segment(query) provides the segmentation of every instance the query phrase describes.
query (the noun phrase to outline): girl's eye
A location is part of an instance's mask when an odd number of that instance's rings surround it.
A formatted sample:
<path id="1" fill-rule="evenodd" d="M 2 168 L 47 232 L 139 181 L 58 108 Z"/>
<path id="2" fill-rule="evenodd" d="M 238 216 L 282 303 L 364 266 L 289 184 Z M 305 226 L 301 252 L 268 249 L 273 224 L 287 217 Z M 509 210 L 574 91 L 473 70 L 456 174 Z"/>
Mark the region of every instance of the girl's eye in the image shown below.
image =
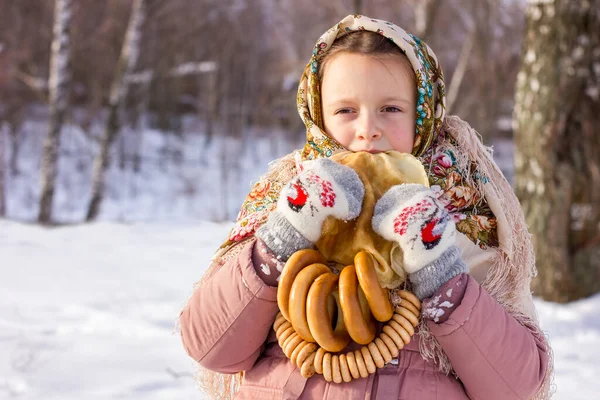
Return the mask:
<path id="1" fill-rule="evenodd" d="M 394 106 L 387 106 L 389 107 L 384 107 L 383 110 L 385 112 L 399 112 L 403 111 L 399 108 Z"/>
<path id="2" fill-rule="evenodd" d="M 348 114 L 352 112 L 352 110 L 347 108 L 343 109 L 341 109 L 336 111 L 335 114 Z"/>

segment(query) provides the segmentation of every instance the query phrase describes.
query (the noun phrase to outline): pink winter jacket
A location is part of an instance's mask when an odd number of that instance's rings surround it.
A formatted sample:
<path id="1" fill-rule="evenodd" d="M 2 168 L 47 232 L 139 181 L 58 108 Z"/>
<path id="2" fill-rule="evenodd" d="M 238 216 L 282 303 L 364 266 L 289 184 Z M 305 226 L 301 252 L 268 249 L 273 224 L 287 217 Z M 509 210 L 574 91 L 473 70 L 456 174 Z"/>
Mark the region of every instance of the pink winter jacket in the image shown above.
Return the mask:
<path id="1" fill-rule="evenodd" d="M 205 368 L 222 373 L 231 374 L 245 371 L 242 385 L 235 399 L 409 399 L 430 400 L 479 399 L 492 400 L 529 399 L 535 394 L 543 382 L 547 366 L 547 351 L 543 340 L 521 325 L 487 294 L 473 278 L 469 277 L 462 300 L 445 322 L 439 324 L 429 321 L 429 327 L 446 352 L 458 377 L 440 373 L 435 364 L 422 360 L 416 340 L 408 344 L 394 360 L 367 378 L 339 384 L 327 383 L 319 373 L 308 379 L 302 377 L 298 368 L 287 359 L 277 342 L 272 326 L 278 310 L 276 298 L 277 288 L 268 286 L 258 276 L 252 263 L 253 242 L 244 247 L 237 257 L 221 266 L 194 294 L 180 316 L 182 340 L 187 353 Z"/>

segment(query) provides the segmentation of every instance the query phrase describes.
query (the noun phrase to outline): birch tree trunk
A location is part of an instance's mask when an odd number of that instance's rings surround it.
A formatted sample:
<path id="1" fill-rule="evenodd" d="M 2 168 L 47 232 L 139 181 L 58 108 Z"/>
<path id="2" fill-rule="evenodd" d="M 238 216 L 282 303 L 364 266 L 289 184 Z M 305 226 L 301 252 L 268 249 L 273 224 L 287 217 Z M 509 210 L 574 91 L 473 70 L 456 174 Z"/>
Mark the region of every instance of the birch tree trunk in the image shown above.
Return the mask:
<path id="1" fill-rule="evenodd" d="M 515 163 L 516 171 L 516 191 L 521 201 L 529 228 L 533 236 L 539 276 L 532 282 L 535 294 L 551 301 L 568 302 L 600 291 L 600 143 L 600 125 L 597 120 L 600 113 L 600 0 L 553 0 L 549 1 L 532 1 L 528 4 L 523 63 L 517 81 L 515 117 L 517 122 Z"/>
<path id="2" fill-rule="evenodd" d="M 58 155 L 60 143 L 60 133 L 66 112 L 66 108 L 68 100 L 68 90 L 70 83 L 70 38 L 71 0 L 56 0 L 55 5 L 52 50 L 50 65 L 49 87 L 50 97 L 50 128 L 44 144 L 41 163 L 41 187 L 40 206 L 38 218 L 39 223 L 48 224 L 52 222 L 52 209 L 57 171 Z"/>
<path id="3" fill-rule="evenodd" d="M 135 69 L 139 52 L 141 30 L 145 17 L 146 0 L 134 0 L 131 13 L 116 72 L 113 81 L 110 94 L 108 118 L 100 145 L 100 150 L 94 161 L 91 198 L 87 212 L 86 221 L 93 221 L 98 215 L 103 198 L 107 170 L 109 162 L 109 151 L 120 129 L 119 110 L 127 94 L 128 86 L 125 77 Z"/>

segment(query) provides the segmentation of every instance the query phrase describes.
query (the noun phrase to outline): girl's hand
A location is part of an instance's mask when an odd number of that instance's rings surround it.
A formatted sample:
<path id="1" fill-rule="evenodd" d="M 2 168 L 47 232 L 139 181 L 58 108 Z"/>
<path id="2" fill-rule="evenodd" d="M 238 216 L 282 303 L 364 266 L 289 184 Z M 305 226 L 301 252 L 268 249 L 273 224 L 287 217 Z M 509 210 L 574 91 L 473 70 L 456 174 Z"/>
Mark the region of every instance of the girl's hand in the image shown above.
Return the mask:
<path id="1" fill-rule="evenodd" d="M 338 219 L 349 220 L 357 218 L 360 213 L 365 190 L 362 182 L 354 170 L 328 159 L 320 159 L 311 163 L 307 168 L 284 187 L 280 195 L 276 210 L 270 214 L 265 224 L 257 230 L 256 236 L 263 240 L 271 250 L 285 260 L 297 250 L 311 247 L 320 238 L 323 223 L 327 217 L 332 216 Z"/>
<path id="2" fill-rule="evenodd" d="M 394 241 L 398 242 L 403 252 L 404 269 L 409 273 L 409 278 L 415 287 L 416 294 L 422 299 L 431 296 L 435 290 L 450 279 L 460 273 L 469 271 L 460 257 L 460 250 L 455 246 L 456 236 L 456 230 L 455 223 L 446 210 L 426 186 L 415 184 L 403 184 L 392 187 L 376 204 L 372 222 L 373 230 L 389 241 Z"/>

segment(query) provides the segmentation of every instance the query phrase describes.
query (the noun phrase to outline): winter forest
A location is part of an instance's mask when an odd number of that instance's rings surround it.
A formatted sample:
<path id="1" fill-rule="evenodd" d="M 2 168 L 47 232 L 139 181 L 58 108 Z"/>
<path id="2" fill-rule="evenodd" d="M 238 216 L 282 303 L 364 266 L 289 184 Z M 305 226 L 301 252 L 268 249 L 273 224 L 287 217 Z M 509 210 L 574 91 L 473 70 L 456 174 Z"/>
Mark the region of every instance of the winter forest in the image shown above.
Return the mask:
<path id="1" fill-rule="evenodd" d="M 600 391 L 600 177 L 600 0 L 64 0 L 0 0 L 0 355 L 0 399 L 207 399 L 195 382 L 196 364 L 184 351 L 176 326 L 179 313 L 231 228 L 247 193 L 272 161 L 305 144 L 305 128 L 296 108 L 297 85 L 319 35 L 350 13 L 394 22 L 427 43 L 436 53 L 445 75 L 447 115 L 458 115 L 477 131 L 520 200 L 535 252 L 537 272 L 531 287 L 541 327 L 554 351 L 554 399 L 595 399 Z"/>

